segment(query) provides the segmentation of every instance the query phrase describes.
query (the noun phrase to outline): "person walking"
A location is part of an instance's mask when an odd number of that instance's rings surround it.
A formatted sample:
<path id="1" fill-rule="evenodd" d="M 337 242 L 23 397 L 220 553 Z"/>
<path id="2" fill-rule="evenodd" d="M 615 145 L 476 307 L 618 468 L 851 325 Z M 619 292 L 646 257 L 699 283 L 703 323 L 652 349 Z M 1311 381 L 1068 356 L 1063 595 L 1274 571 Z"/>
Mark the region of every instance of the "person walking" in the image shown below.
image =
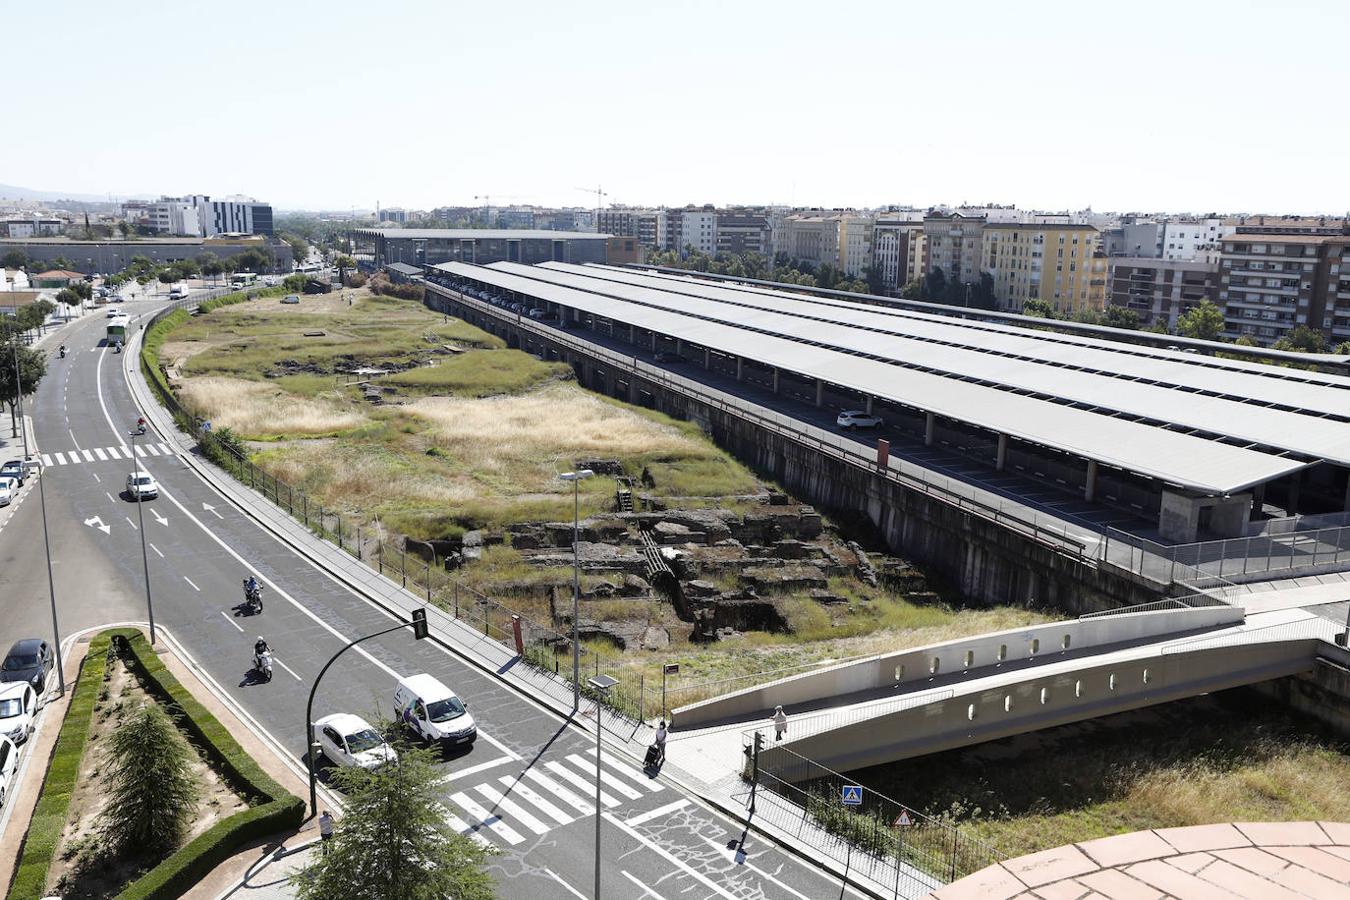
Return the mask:
<path id="1" fill-rule="evenodd" d="M 665 761 L 666 755 L 667 726 L 665 721 L 661 720 L 655 734 L 655 744 L 658 749 L 658 766 L 663 765 Z"/>
<path id="2" fill-rule="evenodd" d="M 322 852 L 326 855 L 329 851 L 328 844 L 332 838 L 334 825 L 334 820 L 329 811 L 324 809 L 319 818 L 319 827 L 320 831 Z"/>
<path id="3" fill-rule="evenodd" d="M 775 741 L 781 741 L 787 730 L 787 717 L 781 705 L 777 705 L 772 718 L 775 730 Z"/>

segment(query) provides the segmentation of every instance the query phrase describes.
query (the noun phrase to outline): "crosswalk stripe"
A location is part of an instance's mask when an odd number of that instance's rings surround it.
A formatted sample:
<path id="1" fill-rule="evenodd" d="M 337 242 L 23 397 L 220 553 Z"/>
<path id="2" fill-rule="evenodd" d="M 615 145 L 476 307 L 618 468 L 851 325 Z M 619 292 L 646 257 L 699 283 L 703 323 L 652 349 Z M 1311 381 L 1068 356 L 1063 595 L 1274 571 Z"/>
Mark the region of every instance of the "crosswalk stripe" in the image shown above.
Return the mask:
<path id="1" fill-rule="evenodd" d="M 495 809 L 503 810 L 530 830 L 537 834 L 545 834 L 552 827 L 541 821 L 522 807 L 488 784 L 479 784 L 473 788 L 494 804 Z"/>
<path id="2" fill-rule="evenodd" d="M 476 842 L 484 846 L 496 848 L 494 844 L 453 813 L 447 813 L 444 814 L 447 821 L 458 833 L 466 835 Z"/>
<path id="3" fill-rule="evenodd" d="M 55 452 L 54 456 L 55 456 L 58 465 L 66 465 L 66 458 L 62 452 Z"/>
<path id="4" fill-rule="evenodd" d="M 609 772 L 602 772 L 602 783 L 631 800 L 641 799 L 642 794 L 616 778 Z M 566 758 L 584 771 L 590 772 L 594 771 L 593 761 L 587 759 L 579 754 L 571 754 Z"/>
<path id="5" fill-rule="evenodd" d="M 82 453 L 85 458 L 85 461 L 90 462 L 96 461 L 89 450 L 83 448 L 83 450 L 78 451 Z"/>
<path id="6" fill-rule="evenodd" d="M 102 449 L 94 448 L 93 453 L 95 454 L 99 461 L 107 461 L 108 458 Z"/>
<path id="7" fill-rule="evenodd" d="M 51 466 L 53 462 L 52 458 L 46 454 L 42 454 L 41 457 L 44 466 Z"/>
<path id="8" fill-rule="evenodd" d="M 159 449 L 163 455 L 172 455 L 172 451 L 165 443 L 160 443 L 156 445 Z"/>
<path id="9" fill-rule="evenodd" d="M 146 457 L 146 452 L 144 446 L 138 445 L 135 448 L 135 452 L 137 456 L 142 457 Z"/>
<path id="10" fill-rule="evenodd" d="M 589 784 L 586 780 L 557 761 L 548 761 L 544 764 L 553 772 L 566 780 L 582 791 L 583 795 L 593 793 L 595 787 Z M 607 807 L 614 807 L 620 805 L 620 801 L 602 790 L 600 796 L 602 804 Z"/>
<path id="11" fill-rule="evenodd" d="M 564 825 L 573 821 L 573 817 L 543 797 L 519 779 L 508 776 L 502 776 L 497 780 L 506 788 L 508 792 L 519 796 L 541 810 L 557 822 Z"/>
<path id="12" fill-rule="evenodd" d="M 623 775 L 630 780 L 638 784 L 653 794 L 662 791 L 663 787 L 660 782 L 639 773 L 609 756 L 602 756 L 602 761 L 604 765 Z M 593 758 L 596 752 L 592 747 L 586 754 Z"/>
<path id="13" fill-rule="evenodd" d="M 463 792 L 452 794 L 450 799 L 456 803 L 473 817 L 480 826 L 486 826 L 508 843 L 513 845 L 521 843 L 525 840 L 520 834 L 500 820 L 499 816 L 492 814 Z"/>
<path id="14" fill-rule="evenodd" d="M 129 448 L 125 446 L 122 446 L 118 448 L 121 453 L 123 459 L 128 459 L 132 458 L 132 454 Z"/>
<path id="15" fill-rule="evenodd" d="M 589 816 L 595 812 L 594 808 L 579 797 L 547 776 L 533 768 L 525 770 L 524 775 L 548 791 L 579 812 L 581 816 Z"/>
<path id="16" fill-rule="evenodd" d="M 154 444 L 149 444 L 144 446 L 146 446 L 146 450 L 153 456 L 159 456 L 159 451 Z"/>

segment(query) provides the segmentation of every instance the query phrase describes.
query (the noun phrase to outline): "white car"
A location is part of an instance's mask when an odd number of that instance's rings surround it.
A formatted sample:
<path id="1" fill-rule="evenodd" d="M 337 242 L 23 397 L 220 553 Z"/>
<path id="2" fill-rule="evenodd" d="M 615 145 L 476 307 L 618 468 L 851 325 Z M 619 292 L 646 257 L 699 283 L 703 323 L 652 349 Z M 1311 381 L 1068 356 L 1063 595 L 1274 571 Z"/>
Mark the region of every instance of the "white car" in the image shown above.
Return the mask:
<path id="1" fill-rule="evenodd" d="M 25 742 L 34 731 L 37 705 L 37 694 L 28 682 L 9 682 L 0 687 L 0 733 L 14 743 L 19 744 Z"/>
<path id="2" fill-rule="evenodd" d="M 883 420 L 879 417 L 868 413 L 862 410 L 846 410 L 839 413 L 837 417 L 837 426 L 847 429 L 866 428 L 875 428 L 883 425 Z"/>
<path id="3" fill-rule="evenodd" d="M 14 479 L 7 477 L 0 477 L 0 507 L 7 506 L 14 500 L 17 495 L 18 489 L 17 483 Z"/>
<path id="4" fill-rule="evenodd" d="M 8 797 L 16 772 L 18 757 L 18 750 L 12 741 L 5 737 L 0 737 L 0 807 L 4 804 Z"/>
<path id="5" fill-rule="evenodd" d="M 130 499 L 139 500 L 155 499 L 158 495 L 158 484 L 149 473 L 143 471 L 138 473 L 132 473 L 127 476 L 126 491 Z"/>
<path id="6" fill-rule="evenodd" d="M 107 312 L 106 317 L 110 319 L 123 315 L 121 311 L 115 308 L 109 308 Z"/>
<path id="7" fill-rule="evenodd" d="M 317 742 L 323 755 L 336 766 L 372 768 L 397 760 L 397 754 L 380 733 L 359 716 L 345 713 L 337 713 L 315 721 Z"/>

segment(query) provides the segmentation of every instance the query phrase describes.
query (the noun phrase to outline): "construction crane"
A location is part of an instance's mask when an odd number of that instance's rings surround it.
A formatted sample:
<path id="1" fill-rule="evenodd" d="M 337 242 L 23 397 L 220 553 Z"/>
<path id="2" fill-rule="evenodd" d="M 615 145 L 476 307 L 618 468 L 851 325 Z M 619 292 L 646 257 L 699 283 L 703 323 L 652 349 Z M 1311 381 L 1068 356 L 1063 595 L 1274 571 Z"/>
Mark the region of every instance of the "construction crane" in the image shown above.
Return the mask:
<path id="1" fill-rule="evenodd" d="M 596 215 L 596 226 L 598 230 L 598 219 L 599 213 L 603 204 L 603 198 L 609 195 L 599 186 L 593 189 L 589 188 L 576 188 L 576 189 L 596 196 L 596 205 L 595 209 Z"/>

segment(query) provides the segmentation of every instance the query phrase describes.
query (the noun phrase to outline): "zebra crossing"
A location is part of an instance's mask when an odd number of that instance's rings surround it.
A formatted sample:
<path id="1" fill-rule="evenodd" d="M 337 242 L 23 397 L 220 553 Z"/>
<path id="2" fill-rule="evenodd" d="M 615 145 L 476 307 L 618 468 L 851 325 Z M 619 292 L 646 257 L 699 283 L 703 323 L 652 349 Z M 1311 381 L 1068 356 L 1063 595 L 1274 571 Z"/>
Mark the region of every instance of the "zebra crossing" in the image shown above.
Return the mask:
<path id="1" fill-rule="evenodd" d="M 518 775 L 503 775 L 449 794 L 447 801 L 450 808 L 446 817 L 451 826 L 482 844 L 514 846 L 526 841 L 528 835 L 542 836 L 552 829 L 595 814 L 595 752 L 593 748 L 587 752 L 570 754 L 532 766 Z M 610 756 L 602 755 L 600 803 L 608 809 L 664 791 L 664 787 L 657 781 Z"/>
<path id="2" fill-rule="evenodd" d="M 113 447 L 82 449 L 49 452 L 40 454 L 43 466 L 59 466 L 132 459 L 132 449 L 128 446 Z M 141 458 L 166 457 L 175 455 L 174 451 L 164 443 L 135 444 L 135 455 Z"/>

